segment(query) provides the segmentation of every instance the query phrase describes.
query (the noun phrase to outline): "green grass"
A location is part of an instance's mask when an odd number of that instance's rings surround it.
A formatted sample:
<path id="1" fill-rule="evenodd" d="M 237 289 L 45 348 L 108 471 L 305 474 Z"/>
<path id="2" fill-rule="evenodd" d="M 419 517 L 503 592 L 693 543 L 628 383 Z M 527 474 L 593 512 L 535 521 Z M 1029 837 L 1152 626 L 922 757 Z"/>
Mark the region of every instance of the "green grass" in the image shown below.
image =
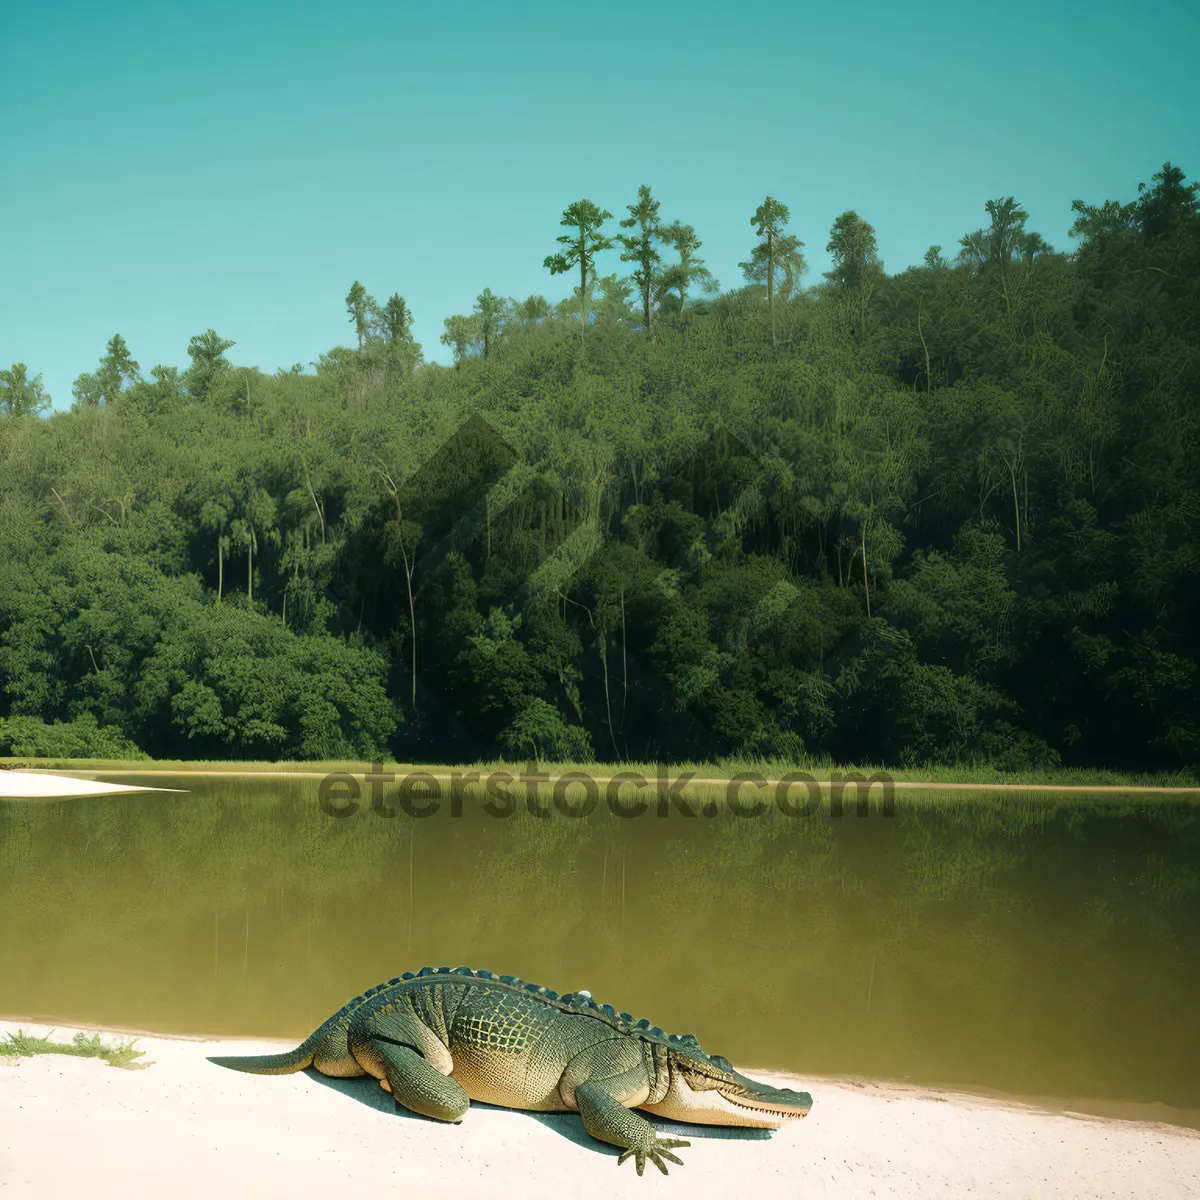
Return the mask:
<path id="1" fill-rule="evenodd" d="M 103 1045 L 99 1033 L 89 1037 L 83 1033 L 76 1033 L 71 1043 L 51 1042 L 52 1033 L 39 1038 L 19 1030 L 7 1035 L 7 1040 L 0 1041 L 0 1056 L 21 1057 L 43 1054 L 58 1054 L 79 1057 L 104 1059 L 110 1066 L 131 1070 L 142 1069 L 153 1064 L 135 1062 L 146 1052 L 134 1049 L 135 1039 L 109 1046 Z"/>
<path id="2" fill-rule="evenodd" d="M 1054 771 L 1004 772 L 988 766 L 938 766 L 899 768 L 876 764 L 839 764 L 826 760 L 740 759 L 722 758 L 712 762 L 685 762 L 668 764 L 666 774 L 673 778 L 683 773 L 693 773 L 697 780 L 712 779 L 723 780 L 740 773 L 757 773 L 771 779 L 795 771 L 805 771 L 818 780 L 828 780 L 833 773 L 859 772 L 868 777 L 880 772 L 897 782 L 1025 785 L 1175 787 L 1197 787 L 1200 781 L 1193 771 L 1141 773 L 1118 772 L 1099 769 L 1066 768 Z M 658 769 L 656 763 L 640 762 L 617 763 L 541 763 L 538 768 L 547 774 L 583 770 L 596 776 L 628 771 L 654 778 Z M 523 768 L 524 762 L 493 760 L 464 768 L 481 771 Z M 464 769 L 460 768 L 430 768 L 435 770 Z"/>
<path id="3" fill-rule="evenodd" d="M 989 766 L 939 766 L 892 768 L 876 764 L 838 765 L 827 760 L 789 761 L 777 759 L 718 759 L 712 762 L 684 762 L 667 764 L 667 774 L 674 778 L 687 771 L 699 779 L 725 779 L 742 772 L 757 772 L 770 778 L 795 770 L 805 770 L 817 779 L 827 780 L 833 772 L 859 771 L 868 776 L 881 771 L 897 782 L 922 782 L 1020 786 L 1129 787 L 1200 787 L 1200 779 L 1194 771 L 1126 772 L 1092 768 L 1066 768 L 1048 771 L 1004 772 Z M 364 762 L 250 762 L 163 760 L 126 762 L 98 759 L 28 759 L 0 758 L 0 769 L 40 768 L 115 773 L 186 771 L 219 773 L 238 772 L 275 772 L 323 774 L 334 772 L 362 773 L 372 766 Z M 658 769 L 654 762 L 594 763 L 538 763 L 538 769 L 553 776 L 568 771 L 585 771 L 594 776 L 604 777 L 629 770 L 653 779 Z M 384 764 L 387 769 L 427 770 L 433 772 L 507 770 L 517 775 L 526 767 L 525 759 L 498 759 L 460 764 Z"/>

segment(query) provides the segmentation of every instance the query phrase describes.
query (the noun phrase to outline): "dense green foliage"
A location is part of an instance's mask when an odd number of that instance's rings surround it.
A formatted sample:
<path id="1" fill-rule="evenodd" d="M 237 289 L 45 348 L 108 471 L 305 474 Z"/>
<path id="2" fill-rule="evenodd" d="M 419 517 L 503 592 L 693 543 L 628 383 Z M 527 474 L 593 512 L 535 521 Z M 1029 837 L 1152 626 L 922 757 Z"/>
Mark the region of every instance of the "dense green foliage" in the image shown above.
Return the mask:
<path id="1" fill-rule="evenodd" d="M 158 757 L 458 760 L 501 752 L 553 759 L 827 755 L 843 761 L 991 763 L 1012 770 L 1067 764 L 1144 768 L 1200 764 L 1200 223 L 1194 186 L 1169 164 L 1130 203 L 1076 204 L 1078 251 L 1054 253 L 1011 197 L 987 203 L 988 226 L 963 237 L 953 265 L 933 246 L 922 266 L 887 276 L 870 225 L 854 211 L 841 214 L 829 235 L 835 269 L 804 291 L 802 241 L 784 232 L 789 210 L 770 196 L 756 213 L 745 288 L 716 295 L 691 226 L 661 224 L 647 187 L 614 238 L 599 232 L 609 214 L 587 200 L 569 206 L 551 272 L 577 272 L 581 285 L 564 303 L 501 300 L 485 288 L 474 313 L 445 320 L 457 366 L 424 365 L 399 294 L 380 307 L 357 281 L 346 301 L 358 344 L 273 376 L 231 365 L 215 330 L 191 339 L 188 371 L 158 365 L 145 380 L 121 337 L 76 385 L 74 410 L 44 418 L 45 394 L 22 363 L 0 374 L 0 719 L 0 742 L 34 737 L 16 721 L 85 721 Z M 593 258 L 620 243 L 634 278 L 599 277 Z"/>
<path id="2" fill-rule="evenodd" d="M 117 728 L 112 726 L 100 727 L 93 713 L 85 712 L 73 721 L 47 723 L 35 716 L 15 716 L 0 719 L 0 755 L 7 757 L 50 759 L 82 760 L 97 754 L 115 761 L 148 761 L 149 757 Z"/>

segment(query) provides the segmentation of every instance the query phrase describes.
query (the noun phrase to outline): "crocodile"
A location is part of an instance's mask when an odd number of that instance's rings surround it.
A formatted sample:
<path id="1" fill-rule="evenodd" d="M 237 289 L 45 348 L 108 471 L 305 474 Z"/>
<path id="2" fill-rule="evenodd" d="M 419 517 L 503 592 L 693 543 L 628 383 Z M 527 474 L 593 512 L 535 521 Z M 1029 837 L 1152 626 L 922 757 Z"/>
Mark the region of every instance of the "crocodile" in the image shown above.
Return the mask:
<path id="1" fill-rule="evenodd" d="M 594 1001 L 586 990 L 562 995 L 512 976 L 464 967 L 424 967 L 371 988 L 350 1001 L 291 1052 L 269 1055 L 209 1058 L 216 1065 L 257 1074 L 289 1074 L 311 1067 L 334 1077 L 374 1076 L 399 1105 L 425 1116 L 458 1124 L 472 1101 L 537 1112 L 578 1112 L 589 1135 L 621 1149 L 618 1165 L 632 1157 L 640 1177 L 649 1159 L 666 1175 L 666 1161 L 682 1165 L 672 1150 L 690 1145 L 689 1141 L 661 1137 L 653 1124 L 633 1109 L 681 1122 L 773 1129 L 810 1112 L 811 1094 L 767 1085 L 739 1074 L 725 1057 L 705 1053 L 693 1035 L 666 1035 L 661 1028 Z"/>

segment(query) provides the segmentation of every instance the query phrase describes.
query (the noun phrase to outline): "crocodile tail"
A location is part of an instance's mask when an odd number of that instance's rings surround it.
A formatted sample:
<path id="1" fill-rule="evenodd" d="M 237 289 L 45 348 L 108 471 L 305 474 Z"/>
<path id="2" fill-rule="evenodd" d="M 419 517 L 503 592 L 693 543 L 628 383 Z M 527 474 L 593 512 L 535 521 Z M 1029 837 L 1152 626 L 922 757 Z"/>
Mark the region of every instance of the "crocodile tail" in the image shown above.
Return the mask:
<path id="1" fill-rule="evenodd" d="M 273 1075 L 294 1073 L 303 1070 L 313 1063 L 313 1050 L 305 1043 L 294 1050 L 280 1054 L 268 1055 L 226 1057 L 209 1057 L 208 1061 L 220 1066 L 248 1073 Z"/>

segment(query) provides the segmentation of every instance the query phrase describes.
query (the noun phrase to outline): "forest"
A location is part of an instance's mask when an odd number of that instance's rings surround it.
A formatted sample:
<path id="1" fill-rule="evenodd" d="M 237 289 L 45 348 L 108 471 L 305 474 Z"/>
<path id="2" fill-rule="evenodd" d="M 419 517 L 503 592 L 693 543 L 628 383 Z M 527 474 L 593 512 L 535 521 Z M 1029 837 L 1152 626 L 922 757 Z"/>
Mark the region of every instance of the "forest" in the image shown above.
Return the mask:
<path id="1" fill-rule="evenodd" d="M 444 320 L 454 366 L 425 363 L 402 295 L 380 304 L 356 281 L 346 299 L 351 344 L 273 375 L 232 362 L 233 341 L 210 329 L 190 339 L 187 364 L 142 370 L 119 333 L 74 385 L 71 409 L 53 412 L 40 378 L 20 362 L 0 373 L 0 755 L 433 762 L 522 754 L 546 761 L 713 761 L 717 756 L 893 765 L 984 764 L 1004 772 L 1074 766 L 1200 770 L 1200 187 L 1169 162 L 1127 201 L 1073 202 L 1072 251 L 1051 248 L 1013 197 L 986 202 L 982 227 L 898 274 L 886 274 L 871 224 L 847 210 L 827 235 L 833 270 L 805 288 L 806 260 L 787 205 L 768 196 L 748 222 L 743 286 L 723 292 L 704 264 L 695 228 L 665 219 L 646 185 L 621 221 L 587 199 L 569 205 L 545 269 L 574 287 L 561 303 L 480 293 L 473 311 Z"/>

